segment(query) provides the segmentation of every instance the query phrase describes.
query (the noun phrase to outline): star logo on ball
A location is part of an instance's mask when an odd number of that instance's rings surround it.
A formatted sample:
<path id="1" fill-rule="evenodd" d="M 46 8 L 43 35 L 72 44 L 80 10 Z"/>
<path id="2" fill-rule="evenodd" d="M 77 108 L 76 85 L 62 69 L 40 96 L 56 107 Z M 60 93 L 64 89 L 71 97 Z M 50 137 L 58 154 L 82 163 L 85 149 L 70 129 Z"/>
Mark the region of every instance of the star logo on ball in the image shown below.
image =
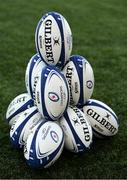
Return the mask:
<path id="1" fill-rule="evenodd" d="M 59 38 L 55 37 L 54 39 L 53 37 L 54 42 L 53 46 L 57 45 L 61 45 L 59 43 Z"/>
<path id="2" fill-rule="evenodd" d="M 28 113 L 27 114 L 25 111 L 24 116 L 27 116 Z"/>
<path id="3" fill-rule="evenodd" d="M 107 113 L 107 115 L 105 116 L 108 120 L 109 119 L 111 115 Z"/>
<path id="4" fill-rule="evenodd" d="M 81 123 L 79 123 L 77 118 L 73 118 L 72 121 L 73 119 L 74 125 L 79 124 Z"/>

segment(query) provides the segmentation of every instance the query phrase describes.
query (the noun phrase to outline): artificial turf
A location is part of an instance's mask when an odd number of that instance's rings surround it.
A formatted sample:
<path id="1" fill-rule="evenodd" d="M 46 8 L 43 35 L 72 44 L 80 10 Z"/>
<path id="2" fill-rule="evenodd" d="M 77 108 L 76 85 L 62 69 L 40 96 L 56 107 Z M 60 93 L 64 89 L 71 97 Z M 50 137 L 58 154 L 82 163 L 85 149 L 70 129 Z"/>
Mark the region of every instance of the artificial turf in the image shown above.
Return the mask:
<path id="1" fill-rule="evenodd" d="M 97 179 L 102 178 L 114 179 L 127 178 L 127 107 L 127 94 L 126 90 L 127 86 L 127 9 L 127 0 L 80 0 L 82 1 L 74 0 L 70 1 L 64 0 L 12 0 L 0 0 L 0 178 L 32 179 L 36 178 L 47 179 L 51 178 L 58 179 L 87 179 Z M 26 91 L 24 79 L 26 67 L 28 62 L 32 55 L 36 53 L 34 39 L 35 28 L 42 15 L 49 11 L 56 11 L 61 13 L 68 21 L 71 27 L 73 35 L 73 49 L 72 54 L 78 54 L 84 56 L 91 64 L 93 68 L 95 77 L 95 86 L 92 98 L 100 100 L 106 103 L 115 111 L 118 116 L 120 123 L 119 131 L 117 135 L 112 138 L 106 139 L 94 139 L 92 147 L 89 151 L 79 155 L 67 152 L 65 149 L 58 161 L 48 169 L 31 169 L 26 163 L 22 151 L 18 151 L 12 148 L 9 139 L 9 127 L 5 119 L 6 110 L 11 100 L 18 95 Z"/>

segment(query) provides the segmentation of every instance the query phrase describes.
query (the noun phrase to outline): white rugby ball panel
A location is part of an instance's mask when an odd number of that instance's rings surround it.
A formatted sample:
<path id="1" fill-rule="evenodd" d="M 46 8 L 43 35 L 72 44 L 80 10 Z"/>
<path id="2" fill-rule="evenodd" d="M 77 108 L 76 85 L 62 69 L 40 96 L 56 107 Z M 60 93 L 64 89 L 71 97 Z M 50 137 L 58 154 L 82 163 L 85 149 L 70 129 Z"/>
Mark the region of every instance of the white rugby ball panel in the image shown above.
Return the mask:
<path id="1" fill-rule="evenodd" d="M 83 105 L 92 95 L 94 87 L 94 76 L 93 71 L 91 66 L 85 58 L 79 55 L 74 55 L 72 56 L 71 56 L 68 63 L 67 62 L 64 68 L 63 67 L 63 72 L 68 82 L 70 91 L 70 104 L 73 105 Z"/>
<path id="2" fill-rule="evenodd" d="M 63 116 L 60 120 L 60 125 L 62 128 L 64 132 L 65 140 L 65 148 L 72 152 L 78 152 L 78 146 L 77 148 L 76 142 L 71 129 L 66 120 Z"/>
<path id="3" fill-rule="evenodd" d="M 114 117 L 117 121 L 119 124 L 118 120 L 119 121 L 117 116 L 113 110 L 106 104 L 101 101 L 93 99 L 89 99 L 87 102 L 88 105 L 89 103 L 92 107 L 94 105 L 102 108 L 103 109 L 104 109 L 110 112 Z"/>
<path id="4" fill-rule="evenodd" d="M 15 116 L 13 117 L 9 120 L 9 124 L 10 128 L 13 124 L 13 123 L 17 121 L 19 117 L 24 111 L 20 112 L 19 111 L 17 115 L 13 115 Z"/>
<path id="5" fill-rule="evenodd" d="M 38 112 L 36 106 L 34 111 L 34 109 L 33 110 L 31 108 L 32 113 L 31 111 L 31 116 L 30 115 L 28 116 L 28 120 L 25 125 L 21 133 L 20 138 L 19 144 L 20 144 L 24 145 L 30 133 L 36 125 L 42 122 L 43 121 L 45 120 L 43 119 L 42 118 L 42 117 L 40 113 Z M 25 114 L 26 112 L 24 112 L 24 116 Z M 29 110 L 28 112 L 29 114 Z"/>
<path id="6" fill-rule="evenodd" d="M 61 15 L 61 18 L 63 26 L 64 41 L 65 53 L 65 59 L 66 61 L 65 62 L 69 60 L 72 50 L 72 40 L 73 42 L 72 37 L 71 29 L 66 19 Z"/>
<path id="7" fill-rule="evenodd" d="M 58 147 L 60 143 L 60 139 L 62 139 L 63 135 L 63 133 L 60 127 L 55 123 L 49 122 L 51 123 L 44 123 L 40 130 L 39 130 L 37 135 L 38 143 L 37 145 L 36 143 L 36 148 L 40 147 L 37 154 L 37 158 L 43 158 L 50 154 L 54 148 L 55 150 L 57 146 Z M 47 152 L 47 154 L 44 153 Z M 43 144 L 42 142 L 43 139 Z M 49 134 L 48 132 L 49 130 Z"/>
<path id="8" fill-rule="evenodd" d="M 88 148 L 92 142 L 92 129 L 90 124 L 89 121 L 87 121 L 86 117 L 79 108 L 75 107 L 72 107 L 73 111 L 73 119 L 72 119 L 73 121 L 73 127 L 74 129 L 76 125 L 77 127 L 77 133 L 79 137 L 82 141 L 83 143 L 84 141 L 84 137 L 85 139 L 85 146 Z M 71 113 L 67 114 L 69 115 L 69 119 L 71 119 L 72 118 Z M 81 131 L 81 127 L 82 129 L 82 134 Z"/>
<path id="9" fill-rule="evenodd" d="M 68 57 L 69 57 L 72 49 L 72 35 L 71 30 L 67 22 L 65 22 L 65 18 L 61 15 L 58 13 L 54 12 L 50 12 L 48 13 L 42 17 L 38 24 L 36 29 L 35 38 L 36 48 L 41 57 L 42 57 L 47 64 L 51 65 L 55 65 L 61 67 L 63 66 L 68 59 L 65 58 Z"/>
<path id="10" fill-rule="evenodd" d="M 83 108 L 84 113 L 86 114 L 89 119 L 90 122 L 93 129 L 95 133 L 93 134 L 97 134 L 101 136 L 111 136 L 115 135 L 118 131 L 119 124 L 118 119 L 118 118 L 112 109 L 108 106 L 102 102 L 97 100 L 91 99 L 90 99 Z"/>
<path id="11" fill-rule="evenodd" d="M 92 130 L 91 126 L 87 120 L 83 112 L 77 108 L 75 107 L 68 107 L 67 111 L 64 115 L 60 120 L 60 124 L 63 129 L 63 130 L 65 134 L 65 147 L 69 150 L 77 153 L 83 151 L 87 148 L 89 148 L 92 142 Z"/>
<path id="12" fill-rule="evenodd" d="M 35 94 L 36 98 L 36 102 L 38 109 L 43 116 L 47 119 L 54 120 L 58 120 L 58 118 L 62 116 L 68 105 L 69 98 L 69 94 L 68 85 L 64 76 L 59 70 L 52 66 L 47 66 L 46 69 L 45 67 L 41 73 L 41 76 L 37 84 L 36 88 L 36 92 Z"/>
<path id="13" fill-rule="evenodd" d="M 41 95 L 42 97 L 41 93 L 42 95 L 41 90 L 41 80 L 40 81 L 39 79 L 36 85 L 35 94 L 35 103 L 37 107 L 39 112 L 41 113 L 42 117 L 44 117 L 43 109 L 42 104 L 41 98 L 42 100 Z M 41 78 L 41 76 L 40 74 L 40 80 Z"/>
<path id="14" fill-rule="evenodd" d="M 51 161 L 49 162 L 47 162 L 49 163 L 45 165 L 44 168 L 47 168 L 54 164 L 58 159 L 62 153 L 64 146 L 64 140 L 62 144 L 61 142 L 61 146 L 60 144 L 58 151 L 57 149 L 56 152 L 51 156 L 53 157 Z"/>
<path id="15" fill-rule="evenodd" d="M 11 129 L 10 130 L 10 140 L 13 146 L 17 148 L 22 148 L 22 147 L 27 139 L 27 138 L 31 131 L 37 123 L 42 122 L 42 118 L 40 113 L 38 112 L 36 107 L 32 107 L 28 109 L 23 112 L 19 117 L 12 125 Z"/>
<path id="16" fill-rule="evenodd" d="M 29 61 L 27 66 L 25 76 L 25 80 L 26 88 L 32 99 L 32 79 L 31 81 L 32 77 L 32 74 L 33 70 L 36 65 L 39 60 L 40 62 L 40 57 L 38 53 L 34 55 L 33 55 Z"/>
<path id="17" fill-rule="evenodd" d="M 84 77 L 83 70 L 83 65 L 84 65 L 83 61 L 83 57 L 76 55 L 74 55 L 70 57 L 70 61 L 72 61 L 74 65 L 75 71 L 73 75 L 74 77 L 73 76 L 74 82 L 72 79 L 72 88 L 74 85 L 75 89 L 75 94 L 73 96 L 74 105 L 79 104 L 85 103 L 84 102 L 84 98 L 85 100 L 84 93 L 84 87 L 85 89 L 84 85 L 83 87 L 85 79 L 82 78 Z M 77 93 L 79 94 L 79 98 L 77 102 L 75 99 Z M 76 76 L 78 77 L 79 81 L 76 81 Z M 78 89 L 80 90 L 77 90 Z"/>
<path id="18" fill-rule="evenodd" d="M 83 67 L 83 76 L 84 82 L 83 80 L 84 94 L 84 104 L 89 98 L 90 100 L 91 95 L 92 97 L 94 86 L 94 75 L 93 70 L 89 62 L 85 59 L 86 60 L 82 63 L 84 64 Z"/>
<path id="19" fill-rule="evenodd" d="M 69 61 L 66 65 L 63 70 L 63 72 L 68 82 L 70 93 L 70 104 L 71 104 L 73 105 L 78 103 L 80 95 L 80 89 L 81 89 L 79 85 L 80 83 L 78 73 L 73 62 L 71 61 Z"/>
<path id="20" fill-rule="evenodd" d="M 31 166 L 36 168 L 41 167 L 48 167 L 54 163 L 59 157 L 62 152 L 64 141 L 64 135 L 62 130 L 56 123 L 48 121 L 44 121 L 32 132 L 31 133 L 28 138 L 25 146 L 24 155 L 27 160 L 27 163 Z"/>
<path id="21" fill-rule="evenodd" d="M 58 59 L 60 58 L 61 46 L 62 42 L 61 40 L 60 31 L 58 25 L 56 21 L 52 15 L 48 15 L 45 19 L 42 19 L 39 23 L 39 25 L 37 29 L 37 42 L 36 46 L 39 53 L 44 59 L 45 60 L 47 60 L 46 63 L 50 64 L 54 63 L 54 57 L 53 59 L 54 55 L 56 59 Z M 59 44 L 55 46 L 54 47 L 51 43 L 56 39 L 57 40 Z M 56 61 L 54 65 L 56 65 L 57 62 Z M 53 38 L 52 36 L 54 36 L 54 40 Z M 54 53 L 57 52 L 57 54 Z M 52 33 L 53 31 L 53 35 Z M 43 39 L 44 37 L 44 41 Z"/>
<path id="22" fill-rule="evenodd" d="M 50 113 L 51 118 L 56 119 L 62 116 L 63 113 L 67 107 L 69 98 L 68 96 L 69 92 L 68 91 L 67 84 L 64 82 L 67 80 L 63 79 L 63 76 L 55 71 L 51 71 L 47 79 L 45 86 L 45 102 L 47 102 L 46 104 L 46 108 L 48 112 L 49 115 Z"/>
<path id="23" fill-rule="evenodd" d="M 29 94 L 27 93 L 23 93 L 19 95 L 14 98 L 9 105 L 7 109 L 6 115 L 6 119 L 10 126 L 11 126 L 14 120 L 17 119 L 19 114 L 25 110 L 33 106 L 34 104 L 34 103 Z"/>
<path id="24" fill-rule="evenodd" d="M 42 69 L 47 65 L 41 60 L 39 61 L 38 61 L 35 67 L 34 67 L 31 79 L 32 89 L 32 97 L 35 101 L 35 99 L 34 95 L 37 82 L 39 78 L 39 72 L 43 70 Z"/>
<path id="25" fill-rule="evenodd" d="M 34 99 L 34 94 L 33 96 L 35 85 L 36 87 L 37 76 L 38 72 L 43 69 L 43 66 L 44 68 L 46 64 L 43 62 L 39 54 L 38 53 L 33 56 L 32 57 L 29 62 L 27 66 L 26 71 L 25 78 L 26 88 L 32 99 Z"/>
<path id="26" fill-rule="evenodd" d="M 35 96 L 36 86 L 38 82 L 41 75 L 41 72 L 44 67 L 45 67 L 44 62 L 41 63 L 43 63 L 43 67 L 42 64 L 38 64 L 36 71 L 34 73 L 33 83 L 32 81 L 33 85 L 33 90 L 32 88 L 33 92 L 32 91 L 33 94 L 33 98 L 35 106 L 36 104 L 36 97 Z"/>
<path id="27" fill-rule="evenodd" d="M 33 138 L 35 133 L 38 129 L 38 127 L 39 127 L 41 123 L 40 122 L 36 124 L 35 127 L 34 126 L 28 137 L 25 143 L 24 144 L 24 156 L 26 160 L 29 160 L 30 155 L 31 151 L 30 152 L 31 144 L 32 140 L 33 142 Z M 29 142 L 30 142 L 30 143 L 29 144 Z"/>

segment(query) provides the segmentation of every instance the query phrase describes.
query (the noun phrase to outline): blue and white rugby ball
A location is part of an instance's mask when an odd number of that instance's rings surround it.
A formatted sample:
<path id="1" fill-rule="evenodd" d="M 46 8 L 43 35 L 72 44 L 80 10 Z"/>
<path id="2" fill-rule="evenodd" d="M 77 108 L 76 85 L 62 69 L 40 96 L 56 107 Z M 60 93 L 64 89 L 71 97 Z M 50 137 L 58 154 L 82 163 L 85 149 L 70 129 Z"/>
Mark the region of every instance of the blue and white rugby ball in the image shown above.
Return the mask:
<path id="1" fill-rule="evenodd" d="M 66 109 L 68 105 L 69 99 L 69 91 L 67 82 L 64 76 L 58 69 L 53 66 L 46 66 L 42 71 L 36 87 L 35 95 L 36 99 L 36 104 L 38 108 L 39 111 L 45 119 L 52 120 L 57 120 L 62 116 Z"/>
<path id="2" fill-rule="evenodd" d="M 10 139 L 11 143 L 13 146 L 14 147 L 18 148 L 22 148 L 27 139 L 27 138 L 31 131 L 35 126 L 37 123 L 38 125 L 38 123 L 43 121 L 41 114 L 38 112 L 37 107 L 34 106 L 26 110 L 19 116 L 17 121 L 14 121 L 11 127 L 10 132 Z"/>
<path id="3" fill-rule="evenodd" d="M 84 151 L 89 148 L 92 142 L 92 130 L 91 126 L 87 120 L 86 116 L 85 115 L 81 110 L 76 107 L 68 107 L 68 108 L 66 112 L 63 117 L 60 118 L 60 125 L 62 128 L 64 132 L 65 136 L 65 148 L 72 152 L 77 153 L 83 152 Z"/>
<path id="4" fill-rule="evenodd" d="M 91 66 L 87 60 L 83 57 L 78 55 L 74 55 L 70 57 L 70 61 L 67 63 L 63 69 L 63 72 L 68 82 L 70 91 L 70 104 L 73 105 L 81 105 L 85 103 L 92 95 L 94 87 L 94 77 L 93 70 Z"/>
<path id="5" fill-rule="evenodd" d="M 21 113 L 25 110 L 33 106 L 34 104 L 34 103 L 29 94 L 28 93 L 25 93 L 21 94 L 14 98 L 9 105 L 7 109 L 6 115 L 6 119 L 10 126 L 12 125 L 13 121 L 15 121 L 18 117 L 20 114 Z"/>
<path id="6" fill-rule="evenodd" d="M 89 119 L 91 126 L 92 126 L 94 135 L 98 137 L 103 137 L 114 136 L 118 131 L 119 124 L 118 122 L 118 118 L 114 111 L 108 106 L 102 102 L 94 99 L 89 99 L 85 105 L 83 107 L 83 111 L 88 119 Z"/>
<path id="7" fill-rule="evenodd" d="M 36 84 L 38 80 L 38 76 L 39 70 L 40 72 L 43 68 L 44 66 L 45 68 L 45 64 L 42 60 L 39 54 L 38 53 L 33 56 L 32 57 L 29 62 L 26 69 L 25 78 L 25 82 L 27 91 L 33 100 L 34 98 L 35 100 L 35 92 Z"/>
<path id="8" fill-rule="evenodd" d="M 49 12 L 42 17 L 39 22 L 36 29 L 35 38 L 36 48 L 39 54 L 44 60 L 47 64 L 51 65 L 55 65 L 59 67 L 62 67 L 69 58 L 72 50 L 72 33 L 69 25 L 65 18 L 60 14 L 56 12 Z"/>
<path id="9" fill-rule="evenodd" d="M 50 166 L 58 159 L 62 152 L 64 144 L 64 135 L 62 130 L 59 125 L 58 125 L 54 122 L 49 121 L 45 121 L 40 124 L 36 126 L 35 127 L 28 137 L 28 138 L 24 147 L 24 155 L 27 161 L 28 165 L 32 167 L 37 168 L 43 167 L 46 168 Z"/>

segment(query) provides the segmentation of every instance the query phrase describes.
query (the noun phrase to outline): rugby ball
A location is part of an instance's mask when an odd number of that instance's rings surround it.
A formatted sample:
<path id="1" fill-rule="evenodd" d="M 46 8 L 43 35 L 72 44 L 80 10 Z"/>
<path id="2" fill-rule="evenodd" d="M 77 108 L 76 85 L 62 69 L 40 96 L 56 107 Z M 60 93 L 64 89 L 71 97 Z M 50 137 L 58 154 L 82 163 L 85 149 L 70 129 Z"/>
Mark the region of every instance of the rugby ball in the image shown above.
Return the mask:
<path id="1" fill-rule="evenodd" d="M 21 94 L 14 98 L 9 105 L 7 109 L 6 115 L 6 119 L 10 126 L 12 125 L 13 121 L 15 121 L 18 117 L 20 114 L 21 113 L 25 110 L 33 106 L 34 104 L 34 103 L 29 94 L 28 93 L 25 93 Z"/>
<path id="2" fill-rule="evenodd" d="M 42 60 L 39 54 L 38 53 L 33 56 L 32 57 L 29 62 L 26 69 L 25 78 L 25 82 L 27 91 L 31 97 L 33 100 L 35 96 L 34 97 L 35 93 L 35 89 L 38 78 L 38 72 L 42 70 L 45 65 L 45 64 Z"/>
<path id="3" fill-rule="evenodd" d="M 42 117 L 40 113 L 38 112 L 37 107 L 34 106 L 26 110 L 19 116 L 17 121 L 14 121 L 11 127 L 10 132 L 10 139 L 11 143 L 13 146 L 14 147 L 18 148 L 22 148 L 24 144 L 27 139 L 27 138 L 30 133 L 30 132 L 35 125 L 40 122 L 42 122 Z"/>
<path id="4" fill-rule="evenodd" d="M 69 58 L 72 50 L 72 33 L 69 25 L 65 18 L 60 14 L 56 12 L 50 12 L 46 14 L 45 14 L 40 20 L 37 26 L 35 36 L 35 42 L 37 51 L 41 57 L 47 64 L 51 65 L 55 65 L 59 67 L 62 67 Z"/>
<path id="5" fill-rule="evenodd" d="M 52 120 L 57 120 L 62 116 L 66 109 L 68 105 L 69 99 L 69 91 L 67 82 L 64 76 L 56 67 L 52 66 L 46 66 L 41 72 L 41 74 L 36 86 L 35 94 L 36 104 L 38 108 L 39 111 L 45 119 Z"/>
<path id="6" fill-rule="evenodd" d="M 119 124 L 117 115 L 115 113 L 109 106 L 102 102 L 94 99 L 89 99 L 85 105 L 84 105 L 82 109 L 86 116 L 89 120 L 91 125 L 92 126 L 94 135 L 98 137 L 103 137 L 114 136 L 118 131 Z"/>
<path id="7" fill-rule="evenodd" d="M 70 104 L 73 105 L 81 105 L 85 103 L 92 95 L 94 87 L 94 77 L 93 70 L 91 66 L 87 60 L 83 57 L 78 55 L 74 55 L 70 57 L 70 61 L 67 63 L 63 69 L 63 72 L 68 82 L 70 91 Z"/>
<path id="8" fill-rule="evenodd" d="M 62 130 L 59 125 L 58 126 L 55 122 L 49 121 L 45 121 L 43 122 L 33 129 L 28 137 L 28 138 L 24 147 L 24 155 L 27 161 L 28 165 L 32 167 L 37 168 L 43 167 L 46 168 L 50 166 L 58 159 L 62 152 L 64 144 L 64 135 Z"/>
<path id="9" fill-rule="evenodd" d="M 89 149 L 92 142 L 92 130 L 91 126 L 87 120 L 86 116 L 85 115 L 81 110 L 76 107 L 68 107 L 68 108 L 66 112 L 63 117 L 60 118 L 60 125 L 62 128 L 64 132 L 65 136 L 65 148 L 70 151 L 75 153 L 79 153 L 85 151 L 87 149 Z"/>

